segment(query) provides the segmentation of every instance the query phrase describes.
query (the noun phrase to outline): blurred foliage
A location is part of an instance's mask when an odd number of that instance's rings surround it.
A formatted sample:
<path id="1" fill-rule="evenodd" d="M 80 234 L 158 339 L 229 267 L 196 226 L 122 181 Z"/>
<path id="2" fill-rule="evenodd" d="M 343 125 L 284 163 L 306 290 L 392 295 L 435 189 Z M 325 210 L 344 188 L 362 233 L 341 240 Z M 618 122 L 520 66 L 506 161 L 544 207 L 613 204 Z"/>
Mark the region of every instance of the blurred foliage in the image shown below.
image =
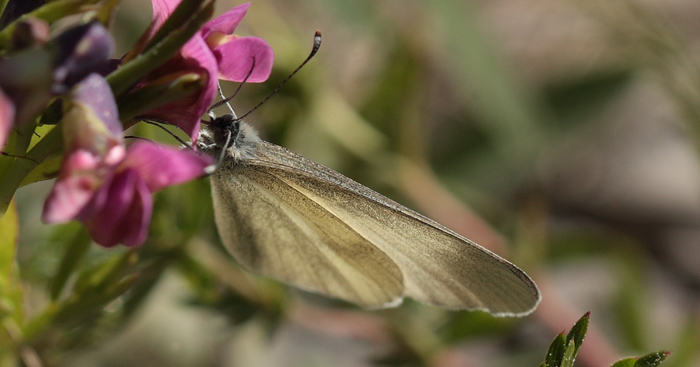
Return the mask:
<path id="1" fill-rule="evenodd" d="M 586 335 L 590 317 L 590 313 L 586 313 L 571 329 L 568 334 L 560 333 L 553 341 L 548 350 L 544 361 L 539 367 L 573 367 L 577 355 Z M 659 366 L 666 358 L 670 354 L 667 350 L 648 354 L 641 357 L 634 357 L 626 358 L 614 363 L 611 367 L 652 367 Z"/>
<path id="2" fill-rule="evenodd" d="M 496 319 L 483 313 L 449 312 L 409 302 L 394 310 L 369 311 L 295 290 L 243 271 L 228 257 L 216 234 L 208 183 L 206 179 L 171 188 L 156 195 L 149 241 L 139 250 L 103 249 L 89 243 L 83 229 L 74 224 L 47 227 L 37 222 L 49 186 L 42 182 L 22 187 L 0 223 L 0 318 L 0 366 L 15 365 L 9 355 L 18 354 L 25 365 L 118 366 L 297 365 L 488 366 L 538 365 L 549 344 L 545 366 L 582 366 L 656 366 L 668 356 L 665 351 L 619 361 L 622 355 L 640 355 L 661 347 L 674 351 L 664 367 L 696 366 L 700 363 L 697 271 L 700 216 L 698 146 L 698 62 L 690 44 L 696 41 L 697 7 L 691 0 L 668 4 L 550 1 L 509 0 L 496 2 L 434 1 L 286 1 L 256 0 L 236 34 L 262 36 L 276 52 L 275 68 L 268 82 L 244 87 L 233 107 L 245 112 L 263 98 L 306 57 L 315 29 L 323 30 L 324 43 L 318 56 L 248 120 L 267 139 L 323 163 L 449 226 L 482 244 L 502 243 L 492 249 L 527 270 L 541 287 L 544 299 L 539 311 L 523 319 Z M 123 0 L 111 27 L 122 45 L 117 56 L 126 54 L 150 19 L 150 3 L 138 0 Z M 174 144 L 173 138 L 153 126 L 136 124 L 139 135 Z M 589 308 L 597 318 L 589 324 L 585 315 L 568 334 L 550 338 Z M 454 215 L 475 212 L 493 228 L 470 227 L 470 219 Z M 410 165 L 439 184 L 438 189 L 406 173 Z M 30 180 L 56 168 L 56 161 L 48 161 Z M 215 15 L 238 3 L 218 0 Z M 689 146 L 691 155 L 663 155 Z M 132 97 L 131 114 L 146 104 Z M 656 91 L 650 99 L 636 94 L 639 89 Z M 78 2 L 54 1 L 51 6 L 68 6 Z M 237 85 L 223 85 L 229 95 Z M 449 205 L 440 205 L 446 191 Z"/>

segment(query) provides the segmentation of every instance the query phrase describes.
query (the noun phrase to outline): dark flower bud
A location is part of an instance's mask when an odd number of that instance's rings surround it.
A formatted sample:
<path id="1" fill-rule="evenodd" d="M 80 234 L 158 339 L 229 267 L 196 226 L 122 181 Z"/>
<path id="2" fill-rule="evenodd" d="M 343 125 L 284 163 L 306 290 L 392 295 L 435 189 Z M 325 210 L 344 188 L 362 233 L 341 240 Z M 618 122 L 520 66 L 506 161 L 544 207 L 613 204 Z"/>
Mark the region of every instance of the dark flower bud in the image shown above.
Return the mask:
<path id="1" fill-rule="evenodd" d="M 54 81 L 53 92 L 59 94 L 63 93 L 91 73 L 104 68 L 105 64 L 115 48 L 113 38 L 101 23 L 94 21 L 67 30 L 55 38 L 52 42 L 54 46 L 58 51 L 58 56 L 54 73 Z"/>

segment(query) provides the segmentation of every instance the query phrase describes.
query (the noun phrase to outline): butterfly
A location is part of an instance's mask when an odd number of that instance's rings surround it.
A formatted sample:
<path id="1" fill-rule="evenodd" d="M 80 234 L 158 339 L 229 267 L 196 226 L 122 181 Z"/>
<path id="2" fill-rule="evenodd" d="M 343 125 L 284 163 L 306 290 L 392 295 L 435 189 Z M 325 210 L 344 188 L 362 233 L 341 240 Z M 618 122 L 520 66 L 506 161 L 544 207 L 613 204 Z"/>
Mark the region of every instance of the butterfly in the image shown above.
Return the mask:
<path id="1" fill-rule="evenodd" d="M 210 176 L 216 223 L 223 244 L 238 263 L 249 270 L 309 291 L 351 302 L 366 308 L 396 307 L 406 297 L 428 304 L 451 309 L 483 310 L 497 316 L 522 316 L 534 310 L 541 297 L 536 284 L 518 267 L 440 224 L 320 164 L 277 145 L 261 140 L 251 126 L 231 115 L 223 115 L 204 126 L 197 143 L 199 150 L 214 157 L 222 157 L 218 167 Z"/>

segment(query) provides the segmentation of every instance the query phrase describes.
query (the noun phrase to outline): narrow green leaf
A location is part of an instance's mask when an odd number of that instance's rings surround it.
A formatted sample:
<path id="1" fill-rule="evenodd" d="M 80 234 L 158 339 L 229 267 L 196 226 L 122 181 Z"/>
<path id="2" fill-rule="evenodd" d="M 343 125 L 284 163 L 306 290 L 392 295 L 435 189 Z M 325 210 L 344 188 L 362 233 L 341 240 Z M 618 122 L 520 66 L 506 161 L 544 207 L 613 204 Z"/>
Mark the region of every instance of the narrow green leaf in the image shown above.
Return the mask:
<path id="1" fill-rule="evenodd" d="M 567 336 L 567 343 L 574 342 L 575 348 L 573 354 L 574 360 L 583 342 L 586 335 L 589 323 L 590 317 L 590 312 L 586 312 L 576 323 L 569 332 Z"/>
<path id="2" fill-rule="evenodd" d="M 19 228 L 17 213 L 15 205 L 11 205 L 4 216 L 0 217 L 0 233 L 3 233 L 0 237 L 0 296 L 4 295 L 8 288 L 13 271 L 17 247 L 17 243 Z"/>
<path id="3" fill-rule="evenodd" d="M 79 226 L 74 232 L 72 236 L 68 235 L 66 237 L 70 236 L 69 244 L 59 266 L 58 270 L 50 285 L 50 295 L 52 300 L 56 300 L 63 289 L 69 277 L 77 267 L 77 265 L 82 259 L 89 248 L 91 241 L 89 234 L 83 226 Z"/>
<path id="4" fill-rule="evenodd" d="M 19 234 L 19 228 L 17 210 L 14 201 L 5 214 L 0 219 L 0 252 L 0 324 L 7 325 L 5 318 L 9 317 L 14 320 L 13 324 L 18 324 L 23 322 L 23 294 L 17 267 L 16 262 L 17 243 Z M 6 342 L 5 337 L 8 335 L 3 332 L 0 336 L 0 345 Z"/>
<path id="5" fill-rule="evenodd" d="M 658 366 L 670 355 L 670 351 L 661 351 L 652 353 L 639 357 L 633 367 L 654 367 Z"/>
<path id="6" fill-rule="evenodd" d="M 0 178 L 0 216 L 4 213 L 12 198 L 15 192 L 28 174 L 40 163 L 50 156 L 62 150 L 62 134 L 60 128 L 54 128 L 43 137 L 27 154 L 26 158 L 18 158 L 13 160 L 8 168 Z"/>
<path id="7" fill-rule="evenodd" d="M 566 347 L 566 338 L 562 332 L 556 336 L 549 348 L 546 356 L 543 364 L 547 367 L 560 367 L 564 354 Z"/>
<path id="8" fill-rule="evenodd" d="M 614 363 L 611 367 L 634 367 L 635 363 L 636 363 L 637 359 L 636 357 L 629 357 L 620 360 Z"/>
<path id="9" fill-rule="evenodd" d="M 75 285 L 75 292 L 79 294 L 87 293 L 107 287 L 113 282 L 129 267 L 136 263 L 139 255 L 134 251 L 127 251 L 122 254 L 115 256 L 100 264 L 82 273 L 78 278 Z"/>
<path id="10" fill-rule="evenodd" d="M 560 367 L 573 367 L 573 362 L 574 364 L 576 354 L 579 348 L 573 340 L 572 340 L 568 342 L 566 349 L 564 352 L 561 363 Z"/>
<path id="11" fill-rule="evenodd" d="M 26 175 L 20 184 L 21 187 L 37 182 L 53 179 L 58 176 L 63 159 L 63 155 L 61 152 L 57 152 L 48 157 Z"/>
<path id="12" fill-rule="evenodd" d="M 95 289 L 91 292 L 84 294 L 77 298 L 70 298 L 59 307 L 52 321 L 52 325 L 56 326 L 77 324 L 103 311 L 103 308 L 108 304 L 125 293 L 138 279 L 138 274 L 131 274 L 117 280 L 98 291 Z"/>
<path id="13" fill-rule="evenodd" d="M 55 178 L 59 172 L 63 156 L 63 151 L 57 147 L 55 151 L 51 152 L 35 167 L 26 175 L 20 184 L 21 187 L 37 182 Z M 44 136 L 48 135 L 51 131 L 57 127 L 56 125 L 41 125 L 36 127 L 29 144 L 29 149 L 31 149 L 39 143 Z"/>

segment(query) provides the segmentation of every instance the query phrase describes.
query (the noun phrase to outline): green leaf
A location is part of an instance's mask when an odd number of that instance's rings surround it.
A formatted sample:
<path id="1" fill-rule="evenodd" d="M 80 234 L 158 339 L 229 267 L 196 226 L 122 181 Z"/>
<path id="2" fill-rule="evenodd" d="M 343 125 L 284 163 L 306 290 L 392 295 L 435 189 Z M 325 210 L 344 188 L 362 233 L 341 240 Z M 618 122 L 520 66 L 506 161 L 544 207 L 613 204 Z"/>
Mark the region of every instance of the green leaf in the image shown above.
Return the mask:
<path id="1" fill-rule="evenodd" d="M 65 235 L 64 238 L 71 237 L 69 244 L 61 261 L 59 268 L 50 285 L 50 295 L 52 300 L 56 300 L 64 288 L 66 282 L 69 277 L 77 267 L 77 265 L 82 259 L 92 243 L 88 232 L 83 226 L 79 226 L 72 234 Z"/>
<path id="2" fill-rule="evenodd" d="M 0 335 L 0 356 L 11 347 L 16 341 L 16 336 L 21 334 L 18 327 L 23 321 L 23 295 L 16 260 L 17 243 L 19 230 L 17 211 L 14 201 L 4 215 L 0 219 L 0 325 L 2 325 L 3 331 Z"/>
<path id="3" fill-rule="evenodd" d="M 568 342 L 566 349 L 564 352 L 560 366 L 563 367 L 573 367 L 573 362 L 574 364 L 576 354 L 579 347 L 576 344 L 573 340 Z"/>
<path id="4" fill-rule="evenodd" d="M 546 356 L 544 362 L 545 367 L 560 367 L 566 348 L 566 338 L 562 332 L 556 336 L 549 348 Z"/>
<path id="5" fill-rule="evenodd" d="M 20 184 L 21 187 L 37 182 L 55 178 L 58 174 L 62 162 L 63 154 L 62 150 L 56 150 L 48 155 L 35 167 L 24 178 Z M 35 128 L 29 147 L 30 149 L 37 145 L 44 136 L 48 135 L 51 131 L 57 127 L 56 125 L 42 125 Z"/>
<path id="6" fill-rule="evenodd" d="M 0 217 L 0 250 L 0 321 L 9 315 L 14 315 L 15 319 L 19 319 L 22 306 L 22 297 L 16 262 L 16 256 L 19 230 L 19 226 L 16 205 L 13 203 L 2 217 Z"/>
<path id="7" fill-rule="evenodd" d="M 4 216 L 0 217 L 0 233 L 3 233 L 0 237 L 0 296 L 5 295 L 10 283 L 10 279 L 13 275 L 19 228 L 17 213 L 15 205 L 11 205 Z"/>
<path id="8" fill-rule="evenodd" d="M 61 129 L 57 126 L 44 135 L 31 149 L 27 154 L 25 158 L 17 158 L 12 160 L 7 170 L 0 175 L 0 216 L 4 213 L 8 206 L 15 192 L 28 174 L 42 162 L 49 157 L 61 151 L 62 145 L 62 136 Z M 24 124 L 30 127 L 31 124 Z M 33 133 L 32 129 L 29 134 Z M 9 158 L 7 157 L 0 157 L 1 158 Z"/>
<path id="9" fill-rule="evenodd" d="M 660 351 L 645 355 L 641 357 L 633 357 L 625 358 L 613 364 L 611 367 L 657 367 L 670 355 L 670 351 Z"/>
<path id="10" fill-rule="evenodd" d="M 129 267 L 136 263 L 138 259 L 137 253 L 133 251 L 128 251 L 113 257 L 95 267 L 83 272 L 78 278 L 75 285 L 75 292 L 80 294 L 95 291 L 108 286 L 113 282 Z"/>
<path id="11" fill-rule="evenodd" d="M 579 319 L 566 336 L 562 333 L 558 334 L 550 346 L 542 366 L 547 367 L 572 367 L 577 354 L 586 335 L 590 317 L 590 312 L 588 312 Z"/>
<path id="12" fill-rule="evenodd" d="M 590 312 L 587 312 L 580 318 L 572 328 L 567 336 L 567 343 L 574 342 L 575 349 L 573 353 L 574 360 L 583 342 L 586 335 L 589 323 L 590 317 Z"/>
<path id="13" fill-rule="evenodd" d="M 633 367 L 654 367 L 658 366 L 670 355 L 670 351 L 661 351 L 652 353 L 639 357 Z"/>
<path id="14" fill-rule="evenodd" d="M 73 324 L 77 324 L 101 312 L 104 307 L 118 297 L 122 296 L 127 290 L 129 290 L 138 279 L 138 274 L 130 274 L 108 285 L 98 291 L 90 292 L 83 294 L 77 298 L 70 298 L 59 307 L 52 321 L 53 325 Z"/>
<path id="15" fill-rule="evenodd" d="M 49 180 L 58 176 L 63 159 L 63 153 L 58 152 L 48 157 L 31 171 L 29 173 L 22 181 L 20 184 L 21 187 L 37 182 Z"/>
<path id="16" fill-rule="evenodd" d="M 630 358 L 625 358 L 618 361 L 614 363 L 611 367 L 634 367 L 635 363 L 636 363 L 637 359 L 636 357 L 628 357 Z"/>
<path id="17" fill-rule="evenodd" d="M 30 343 L 50 331 L 59 328 L 72 328 L 81 323 L 99 315 L 105 306 L 128 291 L 138 279 L 138 274 L 124 274 L 137 262 L 137 253 L 132 250 L 114 256 L 101 264 L 81 274 L 78 279 L 72 293 L 61 301 L 50 304 L 46 309 L 27 324 L 23 330 L 26 343 Z"/>

